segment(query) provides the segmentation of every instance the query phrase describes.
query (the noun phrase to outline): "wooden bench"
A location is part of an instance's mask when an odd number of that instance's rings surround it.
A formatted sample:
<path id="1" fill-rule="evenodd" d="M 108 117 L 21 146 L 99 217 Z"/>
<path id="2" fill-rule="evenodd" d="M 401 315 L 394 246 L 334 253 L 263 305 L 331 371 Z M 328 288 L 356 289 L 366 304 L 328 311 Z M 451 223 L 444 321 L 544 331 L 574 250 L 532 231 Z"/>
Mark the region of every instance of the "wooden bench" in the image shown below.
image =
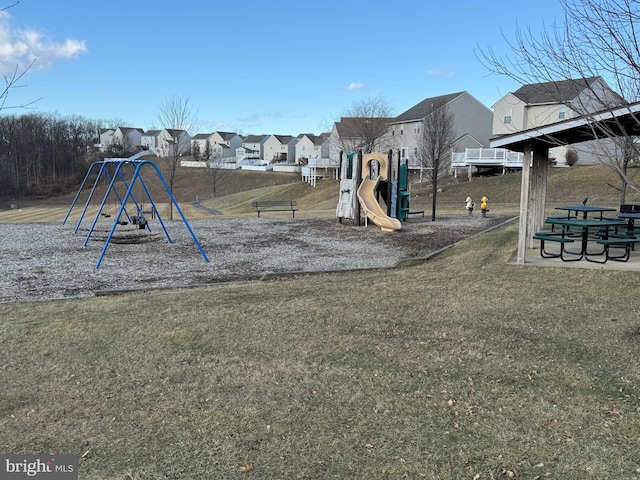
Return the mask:
<path id="1" fill-rule="evenodd" d="M 599 263 L 604 263 L 609 260 L 625 262 L 629 259 L 630 252 L 632 248 L 636 243 L 640 243 L 639 239 L 635 237 L 615 236 L 610 236 L 609 238 L 597 240 L 597 243 L 604 246 L 605 253 L 605 257 L 604 261 Z M 620 255 L 610 255 L 610 247 L 619 248 L 624 248 L 624 253 Z"/>
<path id="2" fill-rule="evenodd" d="M 572 253 L 570 252 L 566 252 L 564 247 L 566 243 L 573 243 L 575 239 L 562 236 L 561 232 L 550 232 L 544 231 L 542 232 L 538 232 L 533 235 L 533 239 L 540 240 L 540 254 L 542 258 L 555 258 L 559 257 L 564 261 L 570 261 L 579 260 L 581 256 L 575 259 L 569 260 L 564 257 L 564 253 Z M 559 253 L 547 252 L 545 248 L 545 242 L 549 242 L 560 243 L 560 249 Z"/>
<path id="3" fill-rule="evenodd" d="M 423 210 L 409 210 L 407 213 L 408 217 L 410 215 L 421 215 L 423 218 L 425 215 L 425 211 Z"/>
<path id="4" fill-rule="evenodd" d="M 285 201 L 256 201 L 251 204 L 256 210 L 259 218 L 261 212 L 270 211 L 292 211 L 292 218 L 296 217 L 295 216 L 295 211 L 297 211 L 296 205 L 296 201 L 290 200 Z"/>

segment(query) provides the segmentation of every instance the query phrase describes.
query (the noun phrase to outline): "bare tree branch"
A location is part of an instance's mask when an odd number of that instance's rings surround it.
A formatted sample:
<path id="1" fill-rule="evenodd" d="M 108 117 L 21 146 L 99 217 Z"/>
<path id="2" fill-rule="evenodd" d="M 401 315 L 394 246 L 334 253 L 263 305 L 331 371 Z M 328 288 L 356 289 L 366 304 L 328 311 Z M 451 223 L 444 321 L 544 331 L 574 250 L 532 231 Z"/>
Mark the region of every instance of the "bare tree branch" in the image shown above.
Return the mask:
<path id="1" fill-rule="evenodd" d="M 365 153 L 370 153 L 376 151 L 384 152 L 392 148 L 388 125 L 392 118 L 392 108 L 383 96 L 374 97 L 355 102 L 346 110 L 344 115 L 337 124 L 339 130 L 340 144 L 338 148 L 346 152 L 353 152 L 361 150 Z"/>
<path id="2" fill-rule="evenodd" d="M 0 111 L 8 109 L 27 108 L 40 100 L 41 98 L 25 103 L 14 105 L 7 105 L 8 98 L 9 94 L 12 89 L 24 87 L 24 85 L 20 85 L 18 84 L 24 75 L 29 71 L 36 61 L 34 58 L 26 68 L 22 69 L 16 64 L 14 71 L 9 75 L 3 75 L 5 83 L 4 89 L 0 90 Z M 0 8 L 0 12 L 5 11 L 19 4 L 21 2 L 17 1 L 16 2 L 6 7 Z"/>
<path id="3" fill-rule="evenodd" d="M 160 159 L 160 164 L 166 178 L 169 187 L 172 193 L 181 178 L 180 174 L 181 172 L 180 168 L 181 156 L 190 154 L 191 150 L 191 141 L 184 133 L 190 130 L 193 131 L 197 128 L 197 113 L 191 105 L 189 98 L 176 95 L 166 98 L 157 110 L 157 120 L 161 126 L 168 132 L 171 137 L 167 142 L 169 147 L 166 155 Z M 170 219 L 173 219 L 173 206 L 171 203 L 170 210 Z"/>
<path id="4" fill-rule="evenodd" d="M 417 138 L 417 155 L 422 167 L 426 169 L 426 175 L 432 185 L 432 222 L 436 218 L 436 200 L 439 176 L 447 171 L 449 166 L 454 138 L 454 116 L 446 105 L 439 101 L 430 106 L 426 116 L 421 123 L 421 130 Z"/>
<path id="5" fill-rule="evenodd" d="M 621 124 L 612 129 L 603 123 L 596 122 L 591 114 L 598 110 L 608 110 L 640 100 L 640 41 L 637 36 L 640 23 L 640 2 L 636 0 L 560 0 L 564 14 L 563 19 L 548 26 L 544 24 L 541 33 L 534 33 L 531 27 L 517 26 L 513 41 L 505 37 L 511 53 L 504 56 L 497 55 L 491 47 L 480 49 L 477 55 L 482 64 L 492 73 L 510 78 L 521 84 L 547 83 L 552 86 L 554 82 L 572 79 L 584 80 L 596 77 L 602 77 L 619 95 L 612 95 L 610 91 L 592 87 L 579 103 L 566 106 L 579 115 L 591 116 L 594 136 L 608 136 L 609 142 L 600 142 L 599 162 L 607 165 L 617 173 L 621 182 L 621 204 L 627 187 L 640 191 L 633 181 L 628 167 L 640 158 L 640 146 L 634 137 L 625 135 Z M 560 104 L 567 99 L 557 97 Z"/>

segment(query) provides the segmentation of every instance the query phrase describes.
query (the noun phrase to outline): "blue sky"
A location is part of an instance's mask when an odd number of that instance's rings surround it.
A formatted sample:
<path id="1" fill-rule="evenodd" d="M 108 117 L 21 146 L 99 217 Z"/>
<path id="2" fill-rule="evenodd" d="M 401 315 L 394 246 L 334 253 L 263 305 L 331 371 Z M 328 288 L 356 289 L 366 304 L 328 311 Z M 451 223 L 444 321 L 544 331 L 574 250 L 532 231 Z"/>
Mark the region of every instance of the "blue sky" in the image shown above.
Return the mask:
<path id="1" fill-rule="evenodd" d="M 534 31 L 563 18 L 559 1 L 541 0 L 536 2 L 399 0 L 378 2 L 355 0 L 304 2 L 289 0 L 222 2 L 207 0 L 63 0 L 22 0 L 0 15 L 0 68 L 5 76 L 35 57 L 36 63 L 21 81 L 21 88 L 11 90 L 7 105 L 18 105 L 43 97 L 32 107 L 35 111 L 109 120 L 120 119 L 127 125 L 147 129 L 164 127 L 157 122 L 159 106 L 172 96 L 186 97 L 197 112 L 199 130 L 190 134 L 230 130 L 245 134 L 279 134 L 320 133 L 327 130 L 355 102 L 383 95 L 396 116 L 426 98 L 466 90 L 490 108 L 503 95 L 520 87 L 509 79 L 489 74 L 473 52 L 490 47 L 499 54 L 511 51 L 503 37 L 513 38 L 517 26 L 530 26 Z M 0 6 L 9 6 L 16 0 L 5 0 Z M 25 111 L 11 109 L 4 113 L 19 113 Z"/>

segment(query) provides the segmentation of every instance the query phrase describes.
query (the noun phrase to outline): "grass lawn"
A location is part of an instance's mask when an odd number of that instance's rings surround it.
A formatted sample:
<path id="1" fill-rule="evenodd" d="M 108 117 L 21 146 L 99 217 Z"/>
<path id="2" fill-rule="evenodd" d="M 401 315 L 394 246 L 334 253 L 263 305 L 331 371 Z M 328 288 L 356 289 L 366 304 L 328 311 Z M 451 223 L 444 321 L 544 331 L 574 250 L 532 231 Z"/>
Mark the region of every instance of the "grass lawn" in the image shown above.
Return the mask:
<path id="1" fill-rule="evenodd" d="M 515 478 L 594 479 L 640 479 L 640 328 L 637 272 L 563 269 L 508 265 L 517 244 L 517 225 L 512 224 L 464 242 L 423 265 L 376 272 L 332 274 L 261 283 L 233 284 L 202 289 L 158 292 L 81 300 L 0 305 L 0 451 L 7 453 L 69 453 L 79 455 L 81 479 L 386 478 L 469 479 Z"/>

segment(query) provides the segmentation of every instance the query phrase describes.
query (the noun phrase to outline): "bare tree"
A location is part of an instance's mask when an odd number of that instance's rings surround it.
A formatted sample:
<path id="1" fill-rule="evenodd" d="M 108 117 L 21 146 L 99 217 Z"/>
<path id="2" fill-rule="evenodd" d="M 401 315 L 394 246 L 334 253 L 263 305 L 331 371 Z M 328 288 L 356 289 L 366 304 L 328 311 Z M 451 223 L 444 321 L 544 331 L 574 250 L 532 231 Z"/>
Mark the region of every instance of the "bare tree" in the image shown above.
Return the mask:
<path id="1" fill-rule="evenodd" d="M 174 95 L 165 99 L 163 103 L 157 109 L 157 120 L 170 137 L 165 139 L 167 146 L 161 153 L 160 165 L 170 190 L 174 194 L 175 186 L 179 183 L 181 170 L 180 166 L 181 156 L 190 154 L 191 148 L 191 142 L 187 132 L 190 130 L 194 132 L 197 128 L 197 113 L 192 106 L 188 97 Z M 170 202 L 170 219 L 173 219 L 173 206 Z"/>
<path id="2" fill-rule="evenodd" d="M 192 148 L 192 155 L 196 161 L 206 162 L 207 166 L 204 178 L 205 183 L 211 190 L 213 197 L 216 197 L 220 186 L 224 181 L 229 171 L 223 167 L 223 159 L 219 158 L 213 151 L 210 140 L 207 138 L 202 145 L 197 141 L 194 142 Z"/>
<path id="3" fill-rule="evenodd" d="M 36 60 L 34 59 L 24 68 L 22 68 L 18 65 L 16 65 L 13 71 L 9 74 L 4 74 L 4 81 L 5 83 L 4 88 L 0 87 L 0 111 L 7 109 L 20 108 L 27 108 L 41 99 L 37 99 L 28 102 L 15 105 L 7 105 L 10 90 L 23 87 L 20 83 L 23 77 L 31 68 L 34 64 Z M 6 11 L 21 2 L 17 1 L 16 2 L 6 7 L 0 8 L 0 12 Z"/>
<path id="4" fill-rule="evenodd" d="M 566 105 L 579 114 L 589 116 L 598 105 L 601 110 L 611 109 L 640 99 L 640 39 L 637 34 L 640 23 L 640 13 L 637 0 L 560 0 L 564 13 L 562 21 L 543 28 L 541 33 L 536 35 L 530 27 L 517 27 L 514 40 L 507 40 L 512 55 L 499 56 L 489 47 L 480 53 L 479 58 L 491 72 L 507 76 L 522 84 L 549 82 L 571 79 L 585 80 L 600 76 L 622 96 L 612 95 L 610 91 L 592 88 L 582 105 Z M 639 192 L 639 188 L 631 180 L 628 167 L 640 157 L 638 144 L 633 135 L 625 133 L 621 125 L 616 125 L 616 130 L 624 132 L 622 136 L 605 125 L 593 120 L 594 136 L 607 136 L 613 146 L 614 156 L 609 148 L 603 148 L 601 160 L 616 172 L 621 182 L 620 197 L 623 204 L 627 186 Z"/>
<path id="5" fill-rule="evenodd" d="M 391 139 L 389 132 L 389 123 L 392 119 L 392 108 L 383 96 L 365 99 L 354 103 L 346 110 L 344 115 L 336 125 L 339 136 L 339 143 L 338 148 L 346 152 L 353 152 L 361 150 L 365 153 L 370 153 L 376 151 L 385 152 L 392 148 Z"/>
<path id="6" fill-rule="evenodd" d="M 207 185 L 211 188 L 212 196 L 216 197 L 221 186 L 225 181 L 229 174 L 229 170 L 224 168 L 223 163 L 220 158 L 215 158 L 207 162 L 209 168 L 207 168 L 206 179 Z"/>
<path id="7" fill-rule="evenodd" d="M 433 103 L 421 123 L 421 130 L 417 138 L 417 154 L 422 168 L 426 169 L 426 175 L 432 186 L 432 222 L 436 217 L 436 201 L 439 177 L 448 171 L 454 139 L 454 116 L 445 103 Z"/>

